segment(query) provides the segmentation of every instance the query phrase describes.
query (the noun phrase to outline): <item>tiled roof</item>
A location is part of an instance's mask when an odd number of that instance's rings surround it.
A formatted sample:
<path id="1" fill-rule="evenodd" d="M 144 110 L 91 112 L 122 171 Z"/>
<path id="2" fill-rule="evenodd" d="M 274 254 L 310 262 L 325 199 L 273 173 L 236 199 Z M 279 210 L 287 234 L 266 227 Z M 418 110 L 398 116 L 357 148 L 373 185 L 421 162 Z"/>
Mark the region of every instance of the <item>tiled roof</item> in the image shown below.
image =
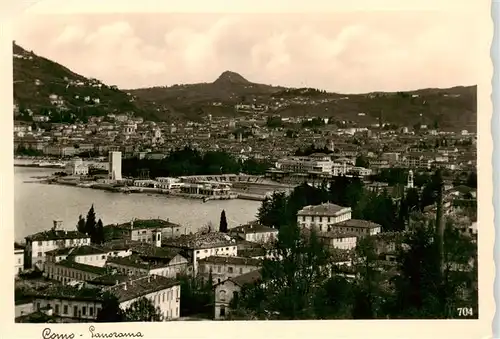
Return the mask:
<path id="1" fill-rule="evenodd" d="M 68 285 L 53 285 L 43 290 L 35 292 L 35 297 L 41 298 L 58 299 L 83 300 L 94 301 L 98 301 L 102 300 L 102 295 L 100 289 L 90 288 L 83 288 L 75 287 Z"/>
<path id="2" fill-rule="evenodd" d="M 101 245 L 99 246 L 104 250 L 110 251 L 119 250 L 128 250 L 135 246 L 142 244 L 141 242 L 137 241 L 132 241 L 124 239 L 117 239 L 109 241 L 108 241 Z"/>
<path id="3" fill-rule="evenodd" d="M 177 238 L 173 239 L 165 239 L 164 243 L 167 247 L 171 247 L 191 249 L 197 249 L 212 248 L 236 245 L 235 241 L 231 237 L 224 233 L 214 232 L 215 233 L 201 234 L 183 235 Z"/>
<path id="4" fill-rule="evenodd" d="M 143 260 L 137 255 L 132 255 L 127 257 L 111 257 L 107 259 L 107 263 L 120 265 L 122 266 L 131 267 L 148 270 L 157 268 L 168 267 L 168 264 L 163 263 L 159 264 L 155 264 L 147 262 Z"/>
<path id="5" fill-rule="evenodd" d="M 151 275 L 153 276 L 144 277 L 127 282 L 122 284 L 116 285 L 107 290 L 112 293 L 118 298 L 119 302 L 123 302 L 144 296 L 145 295 L 163 290 L 180 284 L 177 280 L 168 278 L 161 276 L 155 275 Z"/>
<path id="6" fill-rule="evenodd" d="M 348 220 L 337 223 L 336 223 L 332 226 L 358 227 L 359 228 L 371 228 L 382 227 L 379 224 L 369 221 L 357 219 L 350 219 Z"/>
<path id="7" fill-rule="evenodd" d="M 62 255 L 74 256 L 95 255 L 105 254 L 108 252 L 103 250 L 96 247 L 87 245 L 82 245 L 84 246 L 69 247 L 57 249 L 46 252 L 48 254 L 57 256 Z"/>
<path id="8" fill-rule="evenodd" d="M 24 250 L 25 248 L 24 246 L 16 242 L 14 242 L 14 249 L 17 250 Z"/>
<path id="9" fill-rule="evenodd" d="M 88 281 L 88 283 L 95 285 L 104 285 L 113 286 L 120 283 L 124 283 L 124 282 L 142 277 L 137 275 L 132 276 L 121 274 L 108 274 L 100 276 Z"/>
<path id="10" fill-rule="evenodd" d="M 121 228 L 130 229 L 132 224 L 133 225 L 133 229 L 137 229 L 162 228 L 172 228 L 181 227 L 181 225 L 169 222 L 168 220 L 156 219 L 136 219 L 136 220 L 118 225 L 117 227 Z"/>
<path id="11" fill-rule="evenodd" d="M 206 264 L 227 265 L 225 264 L 232 265 L 236 265 L 245 266 L 243 265 L 252 266 L 262 266 L 262 260 L 250 258 L 244 257 L 222 256 L 211 256 L 198 260 L 198 264 L 203 264 L 208 263 Z"/>
<path id="12" fill-rule="evenodd" d="M 267 253 L 266 249 L 262 248 L 250 248 L 248 249 L 238 250 L 238 255 L 241 257 L 253 258 L 254 257 L 262 257 L 266 255 Z"/>
<path id="13" fill-rule="evenodd" d="M 243 286 L 248 284 L 252 284 L 257 282 L 262 278 L 260 270 L 256 270 L 238 276 L 233 278 L 229 278 L 228 280 L 229 280 L 240 286 Z"/>
<path id="14" fill-rule="evenodd" d="M 37 241 L 56 240 L 71 239 L 75 239 L 90 238 L 84 234 L 77 231 L 52 230 L 48 230 L 50 231 L 45 231 L 34 234 L 26 237 L 26 240 L 31 241 Z"/>
<path id="15" fill-rule="evenodd" d="M 133 246 L 131 249 L 133 253 L 135 253 L 143 257 L 158 258 L 167 259 L 171 260 L 180 253 L 179 249 L 168 248 L 164 247 L 157 247 L 146 243 L 142 243 L 139 245 Z"/>
<path id="16" fill-rule="evenodd" d="M 329 203 L 325 203 L 320 205 L 310 205 L 305 207 L 298 212 L 297 215 L 304 216 L 338 216 L 341 212 L 346 211 L 351 209 L 348 207 L 344 207 L 334 204 Z"/>
<path id="17" fill-rule="evenodd" d="M 329 232 L 319 232 L 317 233 L 318 237 L 325 238 L 336 239 L 347 238 L 351 238 L 359 236 L 354 233 L 350 232 L 341 232 L 331 231 Z"/>
<path id="18" fill-rule="evenodd" d="M 238 226 L 229 230 L 232 234 L 233 232 L 242 233 L 270 233 L 268 232 L 278 233 L 278 230 L 273 228 L 262 225 L 257 222 L 254 221 L 247 224 Z"/>
<path id="19" fill-rule="evenodd" d="M 88 265 L 68 260 L 64 260 L 57 263 L 55 264 L 57 265 L 81 271 L 100 275 L 103 275 L 107 273 L 107 269 L 106 268 Z"/>

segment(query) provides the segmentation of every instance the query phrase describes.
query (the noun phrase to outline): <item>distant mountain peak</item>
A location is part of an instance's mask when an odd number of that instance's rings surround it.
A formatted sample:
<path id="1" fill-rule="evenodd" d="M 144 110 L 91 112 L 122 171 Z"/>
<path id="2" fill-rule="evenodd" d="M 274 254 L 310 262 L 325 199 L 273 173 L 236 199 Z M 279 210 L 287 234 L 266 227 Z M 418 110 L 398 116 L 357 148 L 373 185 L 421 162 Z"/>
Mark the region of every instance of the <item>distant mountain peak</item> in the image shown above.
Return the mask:
<path id="1" fill-rule="evenodd" d="M 250 84 L 250 82 L 238 73 L 230 71 L 225 71 L 213 82 L 216 84 Z"/>

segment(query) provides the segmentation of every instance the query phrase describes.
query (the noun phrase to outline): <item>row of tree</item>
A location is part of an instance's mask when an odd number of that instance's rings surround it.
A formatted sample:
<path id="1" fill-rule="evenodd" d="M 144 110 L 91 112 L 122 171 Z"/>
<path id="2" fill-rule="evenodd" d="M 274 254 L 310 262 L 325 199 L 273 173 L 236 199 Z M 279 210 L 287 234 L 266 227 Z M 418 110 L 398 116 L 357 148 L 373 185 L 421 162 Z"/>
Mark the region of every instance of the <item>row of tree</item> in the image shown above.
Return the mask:
<path id="1" fill-rule="evenodd" d="M 237 159 L 228 153 L 223 151 L 211 151 L 203 154 L 197 150 L 187 147 L 171 151 L 168 156 L 161 160 L 149 159 L 141 159 L 135 158 L 123 159 L 122 164 L 122 173 L 127 176 L 140 177 L 142 173 L 148 172 L 150 177 L 173 176 L 233 174 L 244 173 L 252 175 L 263 175 L 270 166 L 267 162 L 254 159 L 250 159 L 243 161 Z"/>
<path id="2" fill-rule="evenodd" d="M 96 222 L 96 216 L 93 204 L 87 214 L 87 218 L 83 218 L 81 214 L 78 219 L 77 228 L 78 231 L 85 234 L 89 236 L 91 240 L 91 243 L 97 244 L 101 244 L 104 242 L 105 238 L 103 223 L 101 219 Z"/>
<path id="3" fill-rule="evenodd" d="M 368 189 L 360 179 L 341 176 L 336 178 L 329 182 L 324 182 L 317 186 L 312 186 L 306 183 L 297 187 L 288 195 L 282 192 L 275 192 L 272 196 L 265 199 L 258 211 L 258 220 L 264 225 L 278 228 L 296 221 L 297 212 L 304 207 L 310 205 L 317 205 L 328 202 L 343 206 L 352 208 L 352 218 L 361 219 L 379 223 L 384 231 L 400 231 L 405 229 L 411 213 L 416 212 L 422 212 L 426 206 L 433 205 L 437 198 L 436 191 L 442 176 L 438 170 L 426 183 L 421 190 L 414 188 L 405 191 L 401 186 L 400 194 L 392 194 L 387 190 L 377 191 Z"/>
<path id="4" fill-rule="evenodd" d="M 381 255 L 374 237 L 367 237 L 360 240 L 352 256 L 352 268 L 331 265 L 333 255 L 318 238 L 313 230 L 305 237 L 296 224 L 287 224 L 280 228 L 278 240 L 274 249 L 275 256 L 264 259 L 260 283 L 246 286 L 232 301 L 232 319 L 275 319 L 284 320 L 307 319 L 386 319 L 429 318 L 458 318 L 457 307 L 472 307 L 474 311 L 470 317 L 477 318 L 477 247 L 471 240 L 454 229 L 452 224 L 448 222 L 445 233 L 445 255 L 444 278 L 440 280 L 436 243 L 434 239 L 434 221 L 422 218 L 413 221 L 411 231 L 404 233 L 401 240 L 406 246 L 397 246 L 396 260 L 392 269 L 383 269 L 380 263 Z"/>

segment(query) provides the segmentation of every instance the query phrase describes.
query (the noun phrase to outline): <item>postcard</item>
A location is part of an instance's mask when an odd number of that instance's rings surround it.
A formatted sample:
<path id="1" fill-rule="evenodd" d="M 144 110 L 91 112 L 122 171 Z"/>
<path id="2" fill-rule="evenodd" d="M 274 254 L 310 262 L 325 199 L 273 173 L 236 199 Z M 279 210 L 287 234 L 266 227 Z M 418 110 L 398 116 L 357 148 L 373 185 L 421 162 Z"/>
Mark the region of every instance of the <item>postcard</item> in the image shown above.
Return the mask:
<path id="1" fill-rule="evenodd" d="M 4 338 L 125 338 L 346 337 L 491 338 L 494 311 L 493 286 L 494 274 L 493 249 L 494 230 L 491 120 L 493 115 L 490 48 L 494 34 L 488 1 L 421 1 L 414 3 L 387 1 L 346 3 L 338 1 L 240 1 L 48 1 L 14 5 L 2 38 L 3 157 L 2 168 L 2 238 L 4 242 L 2 332 Z"/>

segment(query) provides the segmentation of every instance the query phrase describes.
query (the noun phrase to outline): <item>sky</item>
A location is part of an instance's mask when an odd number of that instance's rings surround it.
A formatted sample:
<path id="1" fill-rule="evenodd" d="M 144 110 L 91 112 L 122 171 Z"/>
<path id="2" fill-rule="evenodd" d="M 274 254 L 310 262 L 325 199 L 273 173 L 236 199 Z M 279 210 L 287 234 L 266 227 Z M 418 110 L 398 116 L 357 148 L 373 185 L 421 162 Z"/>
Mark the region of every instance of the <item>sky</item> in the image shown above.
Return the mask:
<path id="1" fill-rule="evenodd" d="M 313 87 L 341 93 L 363 93 L 375 91 L 395 91 L 434 87 L 447 87 L 478 84 L 477 14 L 469 12 L 419 11 L 361 11 L 332 14 L 180 14 L 168 13 L 146 14 L 140 13 L 102 14 L 25 14 L 15 23 L 14 40 L 26 49 L 53 60 L 84 76 L 97 78 L 107 84 L 127 89 L 188 83 L 212 82 L 225 70 L 237 72 L 252 82 L 293 87 Z"/>

